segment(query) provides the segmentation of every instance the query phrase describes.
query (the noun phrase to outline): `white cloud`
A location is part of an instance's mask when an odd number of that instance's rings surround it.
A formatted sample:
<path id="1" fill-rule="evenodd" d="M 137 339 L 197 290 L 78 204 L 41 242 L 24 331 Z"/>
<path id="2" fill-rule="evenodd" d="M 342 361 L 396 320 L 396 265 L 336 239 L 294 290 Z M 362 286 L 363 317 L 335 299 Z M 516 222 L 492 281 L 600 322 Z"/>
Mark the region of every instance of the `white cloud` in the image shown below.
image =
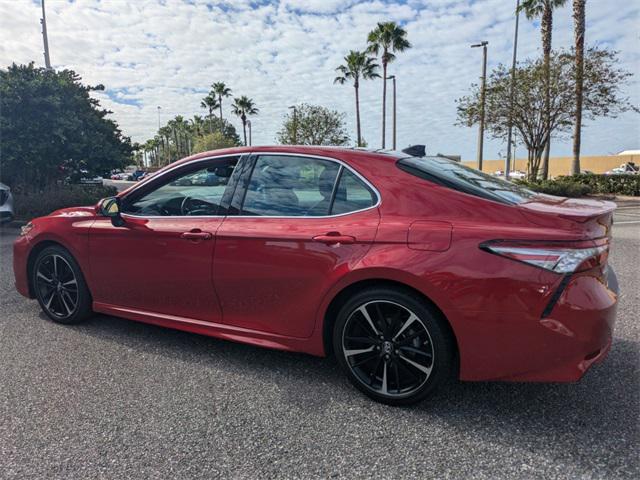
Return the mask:
<path id="1" fill-rule="evenodd" d="M 163 121 L 174 115 L 202 114 L 199 101 L 213 81 L 226 81 L 235 94 L 252 96 L 261 111 L 254 121 L 253 143 L 271 144 L 289 105 L 299 102 L 319 103 L 346 112 L 351 126 L 354 122 L 352 87 L 333 85 L 334 69 L 350 49 L 364 49 L 367 32 L 379 21 L 392 20 L 404 23 L 414 48 L 400 55 L 389 71 L 398 76 L 398 145 L 426 143 L 430 152 L 457 153 L 470 159 L 475 157 L 476 130 L 455 127 L 455 102 L 480 75 L 480 52 L 469 48 L 470 42 L 489 40 L 489 67 L 510 61 L 513 32 L 513 6 L 503 0 L 415 0 L 399 1 L 364 0 L 283 0 L 279 2 L 240 0 L 217 2 L 201 0 L 47 0 L 47 14 L 51 55 L 55 68 L 73 68 L 90 84 L 103 83 L 108 90 L 99 97 L 128 135 L 141 142 L 157 130 L 157 108 L 160 104 Z M 626 0 L 588 2 L 587 44 L 603 44 L 620 51 L 625 68 L 639 73 L 640 60 L 637 33 L 640 6 Z M 42 41 L 40 33 L 40 5 L 38 0 L 0 0 L 0 66 L 31 61 L 42 64 Z M 626 114 L 617 119 L 597 120 L 584 129 L 583 153 L 598 154 L 639 147 L 638 116 Z M 381 82 L 364 82 L 361 93 L 363 132 L 371 147 L 380 145 Z M 570 5 L 555 12 L 554 46 L 570 46 L 573 40 Z M 536 25 L 523 18 L 521 22 L 520 58 L 539 54 L 539 32 Z M 498 142 L 487 141 L 485 158 L 495 158 L 505 147 Z M 553 154 L 570 155 L 570 141 L 560 139 L 553 144 Z M 639 82 L 635 79 L 624 92 L 640 105 Z M 224 113 L 230 115 L 228 101 Z"/>

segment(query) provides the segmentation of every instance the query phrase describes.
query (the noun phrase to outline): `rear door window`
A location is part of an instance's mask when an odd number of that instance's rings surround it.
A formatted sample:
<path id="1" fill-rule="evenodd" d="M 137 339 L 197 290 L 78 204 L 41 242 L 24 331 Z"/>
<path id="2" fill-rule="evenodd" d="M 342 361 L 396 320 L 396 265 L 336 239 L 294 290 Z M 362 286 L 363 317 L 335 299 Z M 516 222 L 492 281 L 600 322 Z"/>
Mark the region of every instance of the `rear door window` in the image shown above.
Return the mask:
<path id="1" fill-rule="evenodd" d="M 241 215 L 252 216 L 276 216 L 280 217 L 301 216 L 324 216 L 328 215 L 333 190 L 340 167 L 338 163 L 323 159 L 282 155 L 263 155 L 257 158 L 245 195 Z"/>
<path id="2" fill-rule="evenodd" d="M 335 193 L 335 198 L 330 212 L 332 215 L 341 214 L 362 210 L 371 207 L 376 204 L 377 200 L 374 192 L 356 175 L 348 169 L 343 168 L 341 172 L 340 177 Z"/>

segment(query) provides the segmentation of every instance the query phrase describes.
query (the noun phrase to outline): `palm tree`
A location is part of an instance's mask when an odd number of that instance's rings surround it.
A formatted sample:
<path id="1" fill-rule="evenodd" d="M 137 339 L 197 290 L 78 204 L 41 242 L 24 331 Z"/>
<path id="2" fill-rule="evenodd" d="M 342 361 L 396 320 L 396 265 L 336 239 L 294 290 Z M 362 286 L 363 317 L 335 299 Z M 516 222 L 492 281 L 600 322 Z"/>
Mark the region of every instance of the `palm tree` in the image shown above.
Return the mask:
<path id="1" fill-rule="evenodd" d="M 208 110 L 209 124 L 209 129 L 210 133 L 213 133 L 212 123 L 213 113 L 214 109 L 218 108 L 218 101 L 216 97 L 213 93 L 210 93 L 202 99 L 201 103 L 201 107 Z"/>
<path id="2" fill-rule="evenodd" d="M 212 89 L 211 93 L 217 95 L 220 115 L 221 125 L 221 129 L 223 125 L 222 102 L 222 98 L 225 97 L 227 98 L 231 96 L 231 89 L 226 86 L 224 82 L 217 82 L 212 84 Z"/>
<path id="3" fill-rule="evenodd" d="M 382 148 L 385 148 L 386 112 L 386 91 L 387 65 L 396 58 L 394 52 L 401 52 L 412 47 L 406 38 L 407 34 L 406 30 L 398 25 L 394 22 L 383 22 L 377 24 L 377 27 L 369 33 L 367 41 L 368 43 L 368 51 L 377 55 L 381 53 L 381 61 L 383 69 L 383 94 L 382 117 Z"/>
<path id="4" fill-rule="evenodd" d="M 520 11 L 523 11 L 528 19 L 531 20 L 541 17 L 541 23 L 540 27 L 544 60 L 545 94 L 545 129 L 548 133 L 541 168 L 541 175 L 543 179 L 547 179 L 550 150 L 550 112 L 551 108 L 550 93 L 550 58 L 552 47 L 553 10 L 566 4 L 567 0 L 524 0 L 520 6 Z"/>
<path id="5" fill-rule="evenodd" d="M 359 83 L 360 79 L 369 79 L 378 78 L 381 76 L 377 73 L 378 65 L 373 58 L 369 57 L 367 53 L 351 50 L 348 55 L 344 57 L 345 64 L 339 66 L 335 69 L 341 74 L 334 79 L 334 83 L 344 84 L 349 79 L 353 79 L 353 85 L 355 90 L 356 112 L 357 138 L 357 147 L 362 146 L 361 129 L 359 106 Z"/>
<path id="6" fill-rule="evenodd" d="M 574 175 L 580 173 L 580 157 L 583 95 L 584 69 L 584 46 L 585 24 L 585 8 L 586 0 L 573 0 L 574 38 L 575 36 L 575 95 L 576 99 L 575 112 L 575 119 L 573 143 L 573 158 L 571 166 L 571 173 Z"/>
<path id="7" fill-rule="evenodd" d="M 240 98 L 235 98 L 232 105 L 232 109 L 233 113 L 241 119 L 243 125 L 244 143 L 245 147 L 247 144 L 247 131 L 246 133 L 247 116 L 256 115 L 259 111 L 257 107 L 256 108 L 253 100 L 245 96 L 238 97 Z"/>
<path id="8" fill-rule="evenodd" d="M 204 135 L 205 131 L 205 120 L 199 115 L 194 115 L 192 119 L 188 121 L 191 123 L 191 129 L 194 136 L 199 137 Z"/>

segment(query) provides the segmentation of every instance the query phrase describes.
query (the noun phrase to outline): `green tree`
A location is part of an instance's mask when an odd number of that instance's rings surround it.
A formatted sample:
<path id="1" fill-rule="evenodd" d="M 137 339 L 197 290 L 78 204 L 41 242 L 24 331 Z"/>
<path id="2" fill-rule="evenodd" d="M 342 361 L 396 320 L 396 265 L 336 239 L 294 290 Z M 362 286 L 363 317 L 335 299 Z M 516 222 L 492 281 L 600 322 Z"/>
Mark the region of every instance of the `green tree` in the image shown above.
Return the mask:
<path id="1" fill-rule="evenodd" d="M 189 120 L 191 127 L 192 136 L 196 137 L 201 136 L 205 134 L 205 120 L 199 115 L 194 115 L 192 119 Z"/>
<path id="2" fill-rule="evenodd" d="M 355 92 L 357 143 L 358 147 L 362 146 L 361 126 L 359 104 L 359 85 L 360 79 L 369 79 L 378 78 L 381 76 L 377 73 L 378 65 L 373 58 L 369 57 L 367 53 L 352 50 L 344 59 L 345 63 L 337 67 L 336 70 L 340 75 L 334 79 L 334 83 L 343 84 L 349 80 L 353 80 L 353 84 Z"/>
<path id="3" fill-rule="evenodd" d="M 0 136 L 2 140 L 0 181 L 16 187 L 31 187 L 42 188 L 75 172 L 86 170 L 91 174 L 102 174 L 112 169 L 126 165 L 131 158 L 132 148 L 129 138 L 124 136 L 115 122 L 107 118 L 109 111 L 100 107 L 99 101 L 91 96 L 92 91 L 105 89 L 102 85 L 88 86 L 81 83 L 81 77 L 71 70 L 54 71 L 36 67 L 32 63 L 28 65 L 13 64 L 6 69 L 0 69 Z"/>
<path id="4" fill-rule="evenodd" d="M 255 106 L 254 101 L 246 96 L 242 96 L 234 99 L 232 106 L 233 113 L 241 119 L 243 127 L 244 143 L 245 147 L 247 144 L 247 136 L 246 131 L 247 117 L 252 115 L 256 115 L 260 110 Z"/>
<path id="5" fill-rule="evenodd" d="M 575 175 L 580 173 L 580 161 L 581 135 L 583 108 L 585 71 L 584 45 L 585 25 L 585 14 L 586 0 L 573 0 L 574 35 L 575 39 L 575 43 L 574 47 L 575 51 L 575 117 L 573 143 L 573 157 L 571 169 L 571 173 Z"/>
<path id="6" fill-rule="evenodd" d="M 213 124 L 212 126 L 213 118 L 213 112 L 218 106 L 218 102 L 217 98 L 214 93 L 210 93 L 202 99 L 200 106 L 208 111 L 209 125 L 209 129 L 211 134 L 213 131 Z"/>
<path id="7" fill-rule="evenodd" d="M 147 140 L 144 148 L 151 158 L 151 163 L 155 166 L 165 165 L 200 150 L 196 150 L 196 143 L 206 150 L 210 150 L 215 147 L 205 148 L 201 145 L 214 145 L 211 141 L 211 135 L 217 133 L 221 134 L 215 137 L 217 144 L 222 145 L 214 148 L 223 148 L 223 146 L 240 146 L 240 139 L 234 126 L 226 120 L 221 120 L 215 116 L 209 121 L 198 115 L 188 120 L 179 115 L 161 127 L 153 139 Z M 201 140 L 207 136 L 210 140 Z"/>
<path id="8" fill-rule="evenodd" d="M 575 57 L 573 51 L 560 51 L 551 53 L 550 66 L 550 124 L 546 122 L 544 91 L 546 87 L 544 60 L 526 60 L 516 69 L 517 83 L 514 97 L 513 126 L 519 133 L 519 137 L 528 150 L 528 171 L 530 179 L 536 180 L 547 137 L 553 133 L 566 134 L 570 131 L 575 113 L 575 79 L 573 72 Z M 585 56 L 584 107 L 585 115 L 590 119 L 598 117 L 615 117 L 618 113 L 629 110 L 637 110 L 626 97 L 621 96 L 620 88 L 632 74 L 620 68 L 617 53 L 606 49 L 590 48 Z M 486 91 L 486 126 L 494 138 L 506 140 L 509 122 L 510 108 L 509 94 L 511 74 L 510 69 L 500 64 L 489 76 Z M 472 126 L 479 121 L 480 106 L 480 88 L 474 84 L 471 94 L 458 100 L 458 125 Z"/>
<path id="9" fill-rule="evenodd" d="M 220 121 L 223 122 L 222 99 L 223 97 L 227 98 L 231 96 L 231 89 L 226 86 L 224 82 L 217 82 L 212 84 L 212 93 L 217 95 L 220 117 Z"/>
<path id="10" fill-rule="evenodd" d="M 545 90 L 545 109 L 544 113 L 548 131 L 551 131 L 548 127 L 551 115 L 550 108 L 550 61 L 552 46 L 553 16 L 553 10 L 566 4 L 568 0 L 524 0 L 519 9 L 524 12 L 529 21 L 541 17 L 540 27 L 544 62 Z M 549 162 L 551 138 L 549 136 L 546 140 L 544 154 L 541 166 L 541 176 L 544 180 L 548 178 L 548 166 Z"/>
<path id="11" fill-rule="evenodd" d="M 404 51 L 412 47 L 407 38 L 407 33 L 405 29 L 399 26 L 394 22 L 383 22 L 377 24 L 376 28 L 369 33 L 367 38 L 368 46 L 368 51 L 376 55 L 381 55 L 381 60 L 383 71 L 382 129 L 382 148 L 385 149 L 386 115 L 386 91 L 387 67 L 396 57 L 395 53 Z"/>
<path id="12" fill-rule="evenodd" d="M 317 145 L 332 145 L 343 146 L 350 143 L 345 123 L 345 114 L 317 105 L 300 104 L 296 108 L 296 117 L 294 122 L 293 114 L 287 114 L 280 130 L 277 135 L 277 140 L 280 144 Z"/>
<path id="13" fill-rule="evenodd" d="M 226 136 L 221 131 L 215 131 L 214 133 L 205 135 L 197 138 L 193 147 L 193 153 L 197 153 L 207 151 L 237 146 L 237 143 L 232 139 Z"/>

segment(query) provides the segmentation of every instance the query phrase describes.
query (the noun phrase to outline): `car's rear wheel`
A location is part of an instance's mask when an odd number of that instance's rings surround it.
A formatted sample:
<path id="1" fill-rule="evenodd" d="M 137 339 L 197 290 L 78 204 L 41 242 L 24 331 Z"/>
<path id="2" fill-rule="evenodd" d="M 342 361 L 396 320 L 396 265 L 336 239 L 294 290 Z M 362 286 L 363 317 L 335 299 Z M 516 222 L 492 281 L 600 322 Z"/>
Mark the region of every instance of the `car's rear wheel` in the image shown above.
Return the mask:
<path id="1" fill-rule="evenodd" d="M 373 288 L 358 293 L 343 305 L 336 321 L 333 338 L 334 350 L 341 366 L 352 383 L 371 398 L 392 405 L 405 405 L 423 400 L 440 384 L 452 374 L 455 358 L 452 338 L 441 316 L 417 295 L 401 289 L 389 288 Z"/>
<path id="2" fill-rule="evenodd" d="M 71 254 L 63 248 L 58 246 L 51 246 L 42 250 L 36 258 L 32 272 L 32 280 L 36 297 L 44 313 L 55 322 L 66 324 L 72 324 L 80 322 L 91 316 L 91 296 L 79 266 Z"/>

